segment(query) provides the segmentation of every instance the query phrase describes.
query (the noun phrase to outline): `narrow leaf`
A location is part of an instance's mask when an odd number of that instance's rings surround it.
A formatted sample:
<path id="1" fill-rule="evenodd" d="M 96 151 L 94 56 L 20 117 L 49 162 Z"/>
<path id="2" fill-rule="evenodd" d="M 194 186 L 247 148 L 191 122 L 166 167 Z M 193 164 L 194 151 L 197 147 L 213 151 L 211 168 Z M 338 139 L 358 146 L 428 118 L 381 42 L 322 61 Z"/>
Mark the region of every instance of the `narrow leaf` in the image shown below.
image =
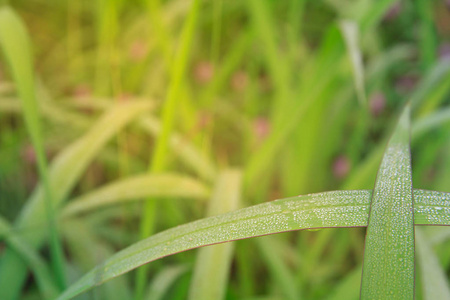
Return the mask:
<path id="1" fill-rule="evenodd" d="M 414 299 L 414 229 L 413 198 L 409 142 L 410 118 L 410 109 L 409 105 L 404 109 L 397 126 L 389 142 L 379 169 L 371 202 L 368 226 L 366 236 L 361 291 L 361 299 Z"/>
<path id="2" fill-rule="evenodd" d="M 355 86 L 357 97 L 360 102 L 361 106 L 366 107 L 366 97 L 364 81 L 364 68 L 362 59 L 362 55 L 358 43 L 358 38 L 359 34 L 358 25 L 354 21 L 345 20 L 340 23 L 340 28 L 342 32 L 346 45 L 349 56 L 351 61 L 353 72 Z"/>
<path id="3" fill-rule="evenodd" d="M 234 243 L 225 243 L 227 244 L 216 245 L 199 249 L 198 252 L 192 280 L 189 292 L 189 299 L 194 300 L 223 299 L 225 295 L 234 247 Z M 226 170 L 219 175 L 213 196 L 210 201 L 208 212 L 208 216 L 212 216 L 236 210 L 240 201 L 241 175 L 239 171 L 235 170 Z"/>
<path id="4" fill-rule="evenodd" d="M 143 240 L 118 253 L 86 275 L 66 291 L 59 299 L 68 299 L 86 290 L 144 264 L 162 257 L 197 247 L 258 236 L 299 229 L 330 227 L 347 227 L 364 226 L 367 222 L 367 209 L 371 193 L 371 191 L 337 191 L 283 199 L 200 220 L 195 222 L 176 227 Z"/>
<path id="5" fill-rule="evenodd" d="M 64 261 L 62 248 L 55 220 L 55 214 L 52 204 L 53 194 L 50 187 L 48 165 L 44 145 L 40 115 L 37 103 L 33 67 L 33 61 L 31 51 L 31 44 L 29 36 L 25 26 L 18 15 L 11 9 L 6 6 L 0 9 L 0 43 L 5 53 L 6 58 L 10 66 L 21 102 L 26 127 L 31 139 L 36 156 L 38 171 L 45 195 L 45 201 L 46 216 L 50 238 L 50 250 L 53 270 L 60 288 L 64 289 L 66 284 L 65 280 Z"/>
<path id="6" fill-rule="evenodd" d="M 196 180 L 181 175 L 165 173 L 166 174 L 148 174 L 131 177 L 111 183 L 101 188 L 95 190 L 70 201 L 62 211 L 62 216 L 66 217 L 70 216 L 108 205 L 123 203 L 126 201 L 141 200 L 145 197 L 176 197 L 200 199 L 205 199 L 209 196 L 208 188 Z"/>

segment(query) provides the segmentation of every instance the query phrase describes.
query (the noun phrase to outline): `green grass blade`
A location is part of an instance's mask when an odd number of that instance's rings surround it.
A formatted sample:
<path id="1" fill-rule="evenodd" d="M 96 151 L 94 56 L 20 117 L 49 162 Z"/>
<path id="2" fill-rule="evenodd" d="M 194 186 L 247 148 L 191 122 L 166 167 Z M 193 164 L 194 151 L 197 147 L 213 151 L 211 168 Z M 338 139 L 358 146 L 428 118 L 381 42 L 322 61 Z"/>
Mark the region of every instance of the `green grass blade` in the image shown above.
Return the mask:
<path id="1" fill-rule="evenodd" d="M 249 11 L 255 33 L 257 33 L 261 41 L 267 66 L 270 71 L 269 73 L 273 80 L 276 91 L 276 100 L 273 105 L 272 112 L 273 110 L 272 119 L 273 123 L 277 124 L 282 121 L 284 117 L 283 112 L 292 101 L 291 91 L 289 87 L 291 80 L 289 66 L 282 51 L 279 48 L 277 26 L 274 25 L 275 21 L 272 16 L 273 12 L 271 8 L 271 3 L 265 1 L 251 0 L 245 2 Z"/>
<path id="2" fill-rule="evenodd" d="M 90 211 L 107 205 L 118 204 L 134 200 L 141 200 L 146 197 L 175 197 L 199 199 L 206 199 L 209 195 L 209 189 L 199 182 L 188 177 L 175 174 L 160 174 L 149 174 L 131 177 L 116 181 L 70 201 L 63 209 L 61 215 L 63 217 L 68 217 L 73 215 Z"/>
<path id="3" fill-rule="evenodd" d="M 416 237 L 417 259 L 421 272 L 423 296 L 423 300 L 441 300 L 450 299 L 450 289 L 447 281 L 447 277 L 431 247 L 429 245 L 429 241 L 425 237 L 424 232 L 420 228 L 416 228 Z"/>
<path id="4" fill-rule="evenodd" d="M 410 150 L 409 146 L 410 138 L 410 105 L 404 109 L 397 126 L 389 142 L 379 169 L 371 202 L 368 226 L 366 235 L 361 292 L 361 299 L 414 299 L 414 216 Z"/>
<path id="5" fill-rule="evenodd" d="M 289 198 L 262 204 L 221 215 L 204 219 L 168 230 L 150 237 L 116 254 L 99 267 L 90 272 L 66 291 L 59 299 L 68 299 L 92 287 L 144 264 L 162 257 L 197 247 L 286 231 L 310 228 L 335 227 L 347 227 L 364 226 L 367 222 L 367 209 L 370 198 L 371 192 L 363 190 L 361 191 L 339 191 Z"/>
<path id="6" fill-rule="evenodd" d="M 361 106 L 365 107 L 367 102 L 366 97 L 365 86 L 364 69 L 361 50 L 358 44 L 359 32 L 357 23 L 347 20 L 345 20 L 340 23 L 340 28 L 342 32 L 344 39 L 346 43 L 347 50 L 352 66 L 355 85 L 356 93 Z"/>
<path id="7" fill-rule="evenodd" d="M 194 248 L 264 235 L 294 230 L 331 227 L 362 227 L 367 226 L 369 205 L 372 197 L 372 190 L 357 190 L 353 191 L 335 191 L 282 199 L 246 208 L 233 212 L 200 220 L 164 231 L 139 242 L 121 251 L 87 274 L 61 295 L 59 299 L 68 299 L 106 281 L 157 259 Z M 421 190 L 414 190 L 416 225 L 445 225 L 450 226 L 450 193 Z"/>
<path id="8" fill-rule="evenodd" d="M 193 300 L 224 299 L 234 250 L 234 243 L 225 243 L 227 244 L 216 245 L 199 249 L 196 259 L 196 263 L 189 291 L 189 299 Z M 210 201 L 207 215 L 212 216 L 229 212 L 238 209 L 241 191 L 241 175 L 239 171 L 235 170 L 226 170 L 219 175 L 213 196 Z"/>
<path id="9" fill-rule="evenodd" d="M 24 260 L 31 269 L 33 273 L 41 294 L 44 299 L 52 299 L 56 297 L 58 293 L 58 289 L 55 285 L 49 269 L 48 268 L 46 263 L 33 248 L 29 247 L 26 243 L 13 233 L 14 230 L 6 220 L 0 217 L 0 240 L 4 238 L 9 246 Z"/>
<path id="10" fill-rule="evenodd" d="M 415 2 L 415 6 L 417 13 L 419 17 L 419 34 L 419 45 L 420 49 L 421 61 L 425 70 L 426 70 L 435 63 L 437 54 L 437 47 L 438 41 L 435 26 L 434 14 L 435 12 L 435 3 L 431 1 L 424 0 L 420 0 Z"/>
<path id="11" fill-rule="evenodd" d="M 39 175 L 45 192 L 45 197 L 46 217 L 48 222 L 50 241 L 50 248 L 52 264 L 57 282 L 62 290 L 66 285 L 63 253 L 58 231 L 56 226 L 54 210 L 52 206 L 52 192 L 50 188 L 48 166 L 44 146 L 42 130 L 36 96 L 33 67 L 33 61 L 31 51 L 31 43 L 25 26 L 15 12 L 8 7 L 3 7 L 0 11 L 0 43 L 5 53 L 7 60 L 10 65 L 18 93 L 21 101 L 26 127 L 31 139 L 36 155 Z"/>
<path id="12" fill-rule="evenodd" d="M 448 193 L 415 189 L 414 192 L 414 199 L 415 203 L 414 205 L 415 217 L 414 215 L 416 225 L 450 225 L 450 193 Z"/>
<path id="13" fill-rule="evenodd" d="M 128 123 L 142 113 L 150 109 L 151 105 L 146 102 L 134 102 L 115 106 L 105 113 L 101 119 L 92 126 L 88 132 L 68 147 L 55 158 L 50 167 L 50 177 L 51 187 L 54 192 L 53 195 L 54 206 L 56 206 L 66 198 L 88 165 L 109 139 Z M 33 193 L 25 206 L 21 212 L 15 224 L 15 229 L 22 230 L 34 229 L 32 231 L 21 233 L 21 237 L 30 245 L 37 248 L 41 246 L 46 234 L 42 229 L 46 219 L 44 199 L 45 199 L 45 194 L 41 186 L 38 186 Z M 0 299 L 13 299 L 17 298 L 26 276 L 26 267 L 19 257 L 13 251 L 6 250 L 0 261 Z"/>
<path id="14" fill-rule="evenodd" d="M 168 155 L 168 148 L 170 137 L 172 133 L 175 121 L 177 106 L 179 102 L 180 92 L 185 80 L 185 73 L 189 62 L 191 46 L 193 42 L 201 1 L 199 0 L 193 0 L 187 18 L 183 26 L 179 44 L 171 69 L 170 83 L 163 108 L 162 115 L 162 124 L 161 133 L 156 142 L 155 148 L 152 155 L 149 168 L 151 172 L 161 172 L 167 167 Z M 156 209 L 155 202 L 148 198 L 144 206 L 143 214 L 140 226 L 140 234 L 142 238 L 148 237 L 152 232 L 155 221 Z M 142 299 L 146 280 L 146 269 L 142 268 L 137 272 L 136 289 L 137 299 Z"/>
<path id="15" fill-rule="evenodd" d="M 190 49 L 194 36 L 201 0 L 194 0 L 191 5 L 192 5 L 187 19 L 184 25 L 179 46 L 179 49 L 172 65 L 171 81 L 163 109 L 162 116 L 162 126 L 161 135 L 157 141 L 151 163 L 151 170 L 155 172 L 165 169 L 167 162 L 167 152 L 169 140 L 174 125 L 175 113 L 180 92 L 181 87 L 183 82 L 190 55 Z"/>

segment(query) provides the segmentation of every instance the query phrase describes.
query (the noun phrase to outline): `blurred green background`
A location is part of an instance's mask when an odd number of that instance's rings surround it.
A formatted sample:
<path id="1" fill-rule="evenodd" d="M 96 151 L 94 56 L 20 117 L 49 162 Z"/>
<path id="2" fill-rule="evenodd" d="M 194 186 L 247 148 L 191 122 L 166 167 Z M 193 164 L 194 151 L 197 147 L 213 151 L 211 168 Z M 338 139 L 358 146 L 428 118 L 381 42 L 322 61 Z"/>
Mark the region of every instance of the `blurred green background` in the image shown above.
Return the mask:
<path id="1" fill-rule="evenodd" d="M 337 189 L 372 189 L 385 145 L 402 106 L 410 99 L 413 105 L 412 159 L 414 187 L 450 192 L 450 107 L 450 5 L 448 1 L 434 0 L 400 1 L 376 0 L 242 0 L 215 1 L 159 0 L 17 0 L 8 2 L 24 23 L 30 35 L 36 91 L 45 153 L 49 164 L 72 143 L 91 130 L 104 112 L 117 105 L 143 102 L 153 106 L 116 134 L 85 168 L 66 196 L 67 200 L 92 192 L 109 183 L 149 172 L 156 174 L 167 172 L 193 178 L 212 189 L 220 171 L 232 168 L 242 175 L 240 201 L 234 209 L 285 197 Z M 358 299 L 365 230 L 356 228 L 297 232 L 236 242 L 229 268 L 225 299 Z M 173 196 L 104 207 L 78 216 L 59 229 L 70 282 L 115 252 L 153 233 L 210 215 L 207 201 L 185 201 Z M 0 215 L 13 224 L 40 178 L 36 163 L 36 152 L 28 134 L 10 67 L 3 54 L 0 58 Z M 196 252 L 192 251 L 153 262 L 145 271 L 149 284 L 167 286 L 159 299 L 185 299 L 189 293 Z M 114 282 L 84 295 L 79 299 L 119 299 L 132 296 L 139 288 L 135 274 L 131 273 L 120 279 L 124 295 L 114 292 Z M 32 275 L 20 288 L 24 300 L 41 298 Z M 448 242 L 440 239 L 435 246 L 445 270 L 449 270 Z M 44 259 L 49 257 L 48 245 L 39 250 Z"/>

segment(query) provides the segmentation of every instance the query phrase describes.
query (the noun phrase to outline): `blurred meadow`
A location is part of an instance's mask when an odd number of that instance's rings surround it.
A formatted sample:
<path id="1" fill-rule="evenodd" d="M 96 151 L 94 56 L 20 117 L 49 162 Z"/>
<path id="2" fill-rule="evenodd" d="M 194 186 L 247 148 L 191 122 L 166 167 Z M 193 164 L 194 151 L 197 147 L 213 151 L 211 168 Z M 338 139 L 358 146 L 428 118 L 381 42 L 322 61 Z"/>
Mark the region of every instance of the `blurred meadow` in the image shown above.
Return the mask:
<path id="1" fill-rule="evenodd" d="M 388 138 L 406 101 L 412 104 L 411 154 L 413 188 L 450 191 L 450 2 L 441 0 L 396 1 L 392 0 L 191 0 L 17 0 L 0 2 L 0 250 L 0 299 L 50 299 L 64 290 L 78 278 L 120 250 L 158 232 L 207 217 L 286 197 L 335 190 L 372 189 Z M 184 252 L 157 260 L 82 294 L 75 299 L 261 299 L 359 299 L 366 228 L 333 228 L 317 230 L 293 231 Z M 438 227 L 423 231 L 447 277 L 450 273 L 450 231 Z M 415 298 L 422 299 L 420 287 Z"/>

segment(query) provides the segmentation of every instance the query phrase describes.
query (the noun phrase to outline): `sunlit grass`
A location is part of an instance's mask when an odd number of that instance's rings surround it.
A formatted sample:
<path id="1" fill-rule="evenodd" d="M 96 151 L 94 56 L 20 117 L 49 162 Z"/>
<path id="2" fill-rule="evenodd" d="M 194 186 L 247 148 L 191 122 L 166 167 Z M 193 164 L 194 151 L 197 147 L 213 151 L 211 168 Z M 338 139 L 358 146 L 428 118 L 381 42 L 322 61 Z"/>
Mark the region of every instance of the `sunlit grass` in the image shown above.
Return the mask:
<path id="1" fill-rule="evenodd" d="M 353 299 L 388 298 L 447 299 L 450 294 L 446 276 L 450 266 L 448 230 L 417 225 L 449 225 L 449 122 L 450 62 L 445 57 L 446 15 L 442 4 L 436 2 L 364 1 L 258 1 L 111 0 L 79 1 L 33 0 L 1 3 L 0 14 L 0 299 L 66 299 L 79 294 L 79 299 Z M 411 150 L 411 157 L 393 151 L 393 142 Z M 401 110 L 409 100 L 411 113 Z"/>

